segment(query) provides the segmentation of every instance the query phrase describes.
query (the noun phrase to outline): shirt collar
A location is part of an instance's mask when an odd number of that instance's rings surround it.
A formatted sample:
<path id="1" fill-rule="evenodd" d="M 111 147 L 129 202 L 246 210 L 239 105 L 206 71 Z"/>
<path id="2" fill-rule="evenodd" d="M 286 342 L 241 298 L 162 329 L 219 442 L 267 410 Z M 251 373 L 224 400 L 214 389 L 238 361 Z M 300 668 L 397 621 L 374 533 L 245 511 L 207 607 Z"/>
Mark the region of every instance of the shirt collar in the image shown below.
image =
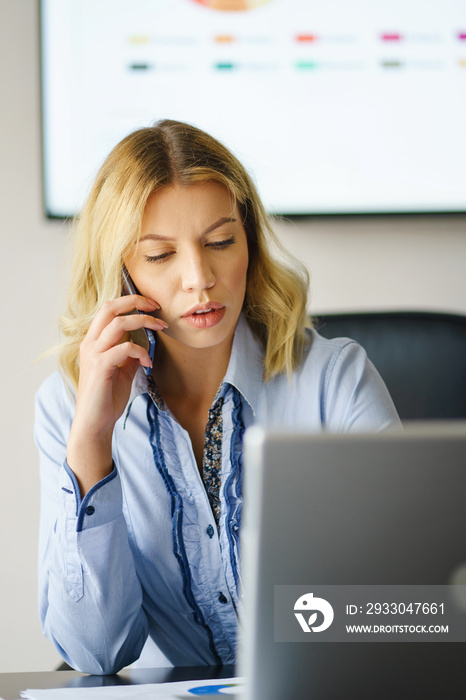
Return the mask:
<path id="1" fill-rule="evenodd" d="M 222 385 L 229 384 L 238 390 L 250 406 L 254 414 L 257 403 L 258 396 L 263 379 L 263 366 L 264 352 L 261 344 L 252 331 L 243 315 L 240 315 L 235 332 L 229 364 Z M 138 396 L 148 393 L 148 382 L 143 368 L 139 367 L 133 382 L 125 418 L 127 418 L 133 402 Z"/>
<path id="2" fill-rule="evenodd" d="M 264 352 L 261 343 L 253 333 L 245 317 L 241 314 L 236 328 L 233 343 L 229 364 L 223 383 L 228 383 L 239 391 L 255 413 L 259 392 L 263 382 L 263 370 Z"/>
<path id="3" fill-rule="evenodd" d="M 128 404 L 128 410 L 135 398 L 142 394 L 148 393 L 148 386 L 147 377 L 141 365 L 137 371 L 135 377 L 133 381 Z"/>

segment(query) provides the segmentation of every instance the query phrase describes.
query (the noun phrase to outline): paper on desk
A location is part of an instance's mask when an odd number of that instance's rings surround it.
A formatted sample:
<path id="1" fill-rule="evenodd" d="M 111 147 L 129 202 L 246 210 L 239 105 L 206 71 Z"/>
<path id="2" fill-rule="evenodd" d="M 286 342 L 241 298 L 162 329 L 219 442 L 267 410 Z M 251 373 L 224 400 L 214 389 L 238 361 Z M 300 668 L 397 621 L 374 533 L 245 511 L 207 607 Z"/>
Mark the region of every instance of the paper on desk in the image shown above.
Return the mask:
<path id="1" fill-rule="evenodd" d="M 118 686 L 78 687 L 46 689 L 29 689 L 21 692 L 21 698 L 28 700 L 178 700 L 182 698 L 200 698 L 208 692 L 207 688 L 220 697 L 241 692 L 245 680 L 238 678 L 229 679 L 214 679 L 198 681 L 188 681 L 157 684 L 126 685 Z M 203 688 L 207 690 L 203 693 Z"/>

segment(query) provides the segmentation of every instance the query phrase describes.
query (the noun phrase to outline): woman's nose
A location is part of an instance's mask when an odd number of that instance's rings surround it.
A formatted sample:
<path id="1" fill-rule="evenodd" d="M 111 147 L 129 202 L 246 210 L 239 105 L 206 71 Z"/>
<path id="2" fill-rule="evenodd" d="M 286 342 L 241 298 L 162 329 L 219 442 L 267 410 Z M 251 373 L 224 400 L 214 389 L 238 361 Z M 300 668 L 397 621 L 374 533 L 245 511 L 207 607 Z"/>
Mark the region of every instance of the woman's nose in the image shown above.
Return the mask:
<path id="1" fill-rule="evenodd" d="M 214 272 L 209 262 L 208 257 L 203 251 L 193 251 L 184 259 L 182 274 L 184 291 L 189 291 L 199 289 L 207 289 L 213 287 L 216 281 Z"/>

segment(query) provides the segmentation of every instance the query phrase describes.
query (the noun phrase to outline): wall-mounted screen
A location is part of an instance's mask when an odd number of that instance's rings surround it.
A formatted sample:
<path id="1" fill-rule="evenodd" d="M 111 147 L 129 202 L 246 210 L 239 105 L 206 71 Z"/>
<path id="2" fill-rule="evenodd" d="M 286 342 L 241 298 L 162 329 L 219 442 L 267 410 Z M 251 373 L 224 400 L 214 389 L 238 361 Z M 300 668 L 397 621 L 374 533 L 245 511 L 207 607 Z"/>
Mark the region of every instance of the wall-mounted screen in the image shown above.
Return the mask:
<path id="1" fill-rule="evenodd" d="M 231 148 L 253 174 L 268 211 L 281 214 L 331 214 L 466 211 L 466 6 L 464 0 L 219 0 L 41 0 L 41 22 L 44 188 L 46 212 L 51 216 L 68 216 L 78 212 L 99 165 L 114 145 L 129 132 L 163 118 L 181 119 L 207 130 Z"/>

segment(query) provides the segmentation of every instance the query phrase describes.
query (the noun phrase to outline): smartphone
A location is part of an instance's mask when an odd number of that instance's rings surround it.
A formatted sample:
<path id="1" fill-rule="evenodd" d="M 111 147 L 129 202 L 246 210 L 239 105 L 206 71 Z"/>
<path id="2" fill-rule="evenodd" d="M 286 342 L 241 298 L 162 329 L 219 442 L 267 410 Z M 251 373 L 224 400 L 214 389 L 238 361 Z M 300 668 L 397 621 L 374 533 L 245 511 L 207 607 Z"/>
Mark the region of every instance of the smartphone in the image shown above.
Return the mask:
<path id="1" fill-rule="evenodd" d="M 156 342 L 156 333 L 150 329 L 143 328 L 131 332 L 131 337 L 134 342 L 146 349 L 152 362 L 153 362 Z M 122 267 L 122 291 L 124 295 L 140 294 L 140 293 L 134 284 L 125 266 Z M 145 375 L 150 375 L 152 371 L 152 367 L 144 367 Z M 135 309 L 134 313 L 142 314 L 146 312 L 143 312 Z"/>

